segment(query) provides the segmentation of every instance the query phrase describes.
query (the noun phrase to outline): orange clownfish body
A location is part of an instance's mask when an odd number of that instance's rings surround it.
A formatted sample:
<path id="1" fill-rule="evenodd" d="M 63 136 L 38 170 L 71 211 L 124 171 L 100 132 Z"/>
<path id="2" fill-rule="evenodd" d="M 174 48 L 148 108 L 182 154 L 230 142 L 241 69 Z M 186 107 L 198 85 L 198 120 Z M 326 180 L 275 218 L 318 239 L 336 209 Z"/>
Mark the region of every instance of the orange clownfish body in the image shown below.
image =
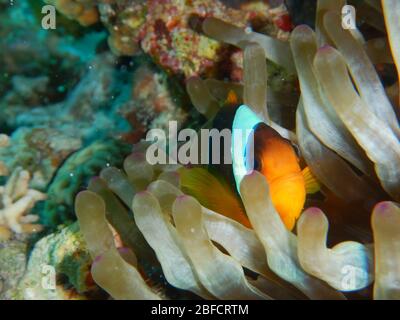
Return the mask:
<path id="1" fill-rule="evenodd" d="M 258 171 L 264 175 L 269 184 L 271 200 L 286 226 L 289 230 L 293 229 L 294 225 L 302 210 L 306 199 L 306 188 L 304 176 L 299 164 L 299 160 L 293 147 L 289 141 L 283 138 L 273 129 L 261 122 L 255 130 L 254 139 L 254 154 L 255 164 L 254 169 Z"/>

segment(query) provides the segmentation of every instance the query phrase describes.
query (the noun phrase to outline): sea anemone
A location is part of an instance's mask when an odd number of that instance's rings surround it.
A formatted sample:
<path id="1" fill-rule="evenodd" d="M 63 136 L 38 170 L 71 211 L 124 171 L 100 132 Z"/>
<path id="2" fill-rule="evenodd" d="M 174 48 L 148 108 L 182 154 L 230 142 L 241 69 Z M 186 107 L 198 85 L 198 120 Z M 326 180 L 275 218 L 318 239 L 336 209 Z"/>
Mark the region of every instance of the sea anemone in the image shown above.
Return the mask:
<path id="1" fill-rule="evenodd" d="M 394 199 L 398 201 L 400 197 L 400 145 L 398 140 L 399 128 L 394 108 L 391 104 L 372 63 L 359 40 L 349 32 L 340 28 L 340 17 L 334 12 L 327 12 L 324 17 L 324 22 L 327 33 L 335 42 L 337 49 L 326 45 L 317 51 L 316 39 L 312 31 L 305 27 L 299 27 L 292 33 L 292 47 L 295 52 L 297 62 L 302 94 L 298 115 L 297 127 L 300 146 L 307 155 L 306 159 L 312 168 L 316 163 L 312 144 L 308 143 L 309 135 L 304 128 L 308 127 L 312 134 L 325 146 L 345 159 L 363 173 L 362 177 L 353 175 L 352 179 L 365 184 L 373 185 L 376 174 L 382 187 Z M 331 168 L 329 175 L 318 173 L 322 170 L 313 170 L 323 183 L 332 183 L 335 170 L 334 165 L 330 164 Z M 340 185 L 334 185 L 335 190 L 339 189 Z M 395 42 L 389 33 L 389 40 Z M 340 157 L 334 162 L 341 162 Z M 338 167 L 343 168 L 343 161 Z M 314 87 L 317 82 L 319 86 Z"/>
<path id="2" fill-rule="evenodd" d="M 343 235 L 334 247 L 328 246 L 328 218 L 320 208 L 312 207 L 304 210 L 297 223 L 296 233 L 287 229 L 272 202 L 268 183 L 263 175 L 256 171 L 247 174 L 238 182 L 240 198 L 252 228 L 248 228 L 230 218 L 201 205 L 197 199 L 186 194 L 181 186 L 180 166 L 152 166 L 147 162 L 143 151 L 137 151 L 125 161 L 123 172 L 115 168 L 106 168 L 76 199 L 76 211 L 82 232 L 94 260 L 92 274 L 95 281 L 113 297 L 119 299 L 153 299 L 164 298 L 148 282 L 141 266 L 146 253 L 154 253 L 168 283 L 177 288 L 189 291 L 203 298 L 232 299 L 275 299 L 284 298 L 345 299 L 349 292 L 357 291 L 358 297 L 369 295 L 363 290 L 373 283 L 373 299 L 399 299 L 400 208 L 396 203 L 400 198 L 400 163 L 399 127 L 396 115 L 398 103 L 385 89 L 374 66 L 375 61 L 393 62 L 399 67 L 399 31 L 400 5 L 394 0 L 382 1 L 382 8 L 375 1 L 369 1 L 372 16 L 385 19 L 388 42 L 392 50 L 391 59 L 375 46 L 376 39 L 367 41 L 359 30 L 346 30 L 341 27 L 339 13 L 345 1 L 318 0 L 316 31 L 306 26 L 298 26 L 292 33 L 290 42 L 282 42 L 262 34 L 241 29 L 214 18 L 206 18 L 202 27 L 207 35 L 242 48 L 244 52 L 244 84 L 234 84 L 212 80 L 190 79 L 187 84 L 188 91 L 197 110 L 211 120 L 219 110 L 221 98 L 225 99 L 231 91 L 263 121 L 300 147 L 302 158 L 323 186 L 322 193 L 327 200 L 333 195 L 345 203 L 345 212 L 334 212 L 357 221 L 357 211 L 349 214 L 353 205 L 367 212 L 372 210 L 371 225 L 373 242 L 343 241 Z M 266 70 L 266 58 L 299 77 L 301 94 L 296 114 L 296 127 L 293 132 L 274 119 L 267 107 L 268 96 Z M 114 243 L 110 225 L 120 234 L 130 254 L 120 254 Z M 353 238 L 353 231 L 345 222 L 338 226 L 347 230 L 344 234 Z M 386 30 L 372 18 L 370 25 Z M 119 268 L 121 273 L 110 275 L 112 268 Z"/>
<path id="3" fill-rule="evenodd" d="M 77 196 L 76 211 L 83 235 L 94 260 L 92 272 L 95 281 L 115 298 L 128 299 L 158 298 L 157 291 L 152 291 L 139 271 L 137 262 L 133 265 L 123 259 L 116 249 L 109 223 L 119 230 L 106 216 L 126 215 L 128 220 L 130 214 L 121 203 L 132 209 L 131 224 L 135 224 L 139 230 L 129 230 L 130 237 L 136 237 L 135 232 L 139 231 L 156 254 L 168 283 L 178 288 L 190 291 L 204 298 L 237 299 L 256 299 L 309 297 L 315 299 L 343 299 L 344 295 L 340 291 L 355 291 L 366 287 L 375 279 L 375 298 L 395 298 L 398 293 L 394 280 L 398 277 L 397 264 L 386 262 L 397 260 L 392 254 L 398 243 L 387 240 L 397 238 L 400 227 L 400 210 L 393 202 L 380 202 L 373 210 L 372 220 L 375 242 L 374 246 L 348 241 L 342 242 L 331 248 L 326 247 L 328 224 L 326 216 L 317 208 L 307 209 L 300 218 L 297 227 L 297 236 L 286 229 L 270 200 L 268 186 L 264 177 L 256 171 L 244 178 L 241 184 L 242 199 L 253 228 L 249 229 L 237 222 L 201 206 L 196 199 L 186 195 L 179 189 L 179 171 L 158 167 L 158 173 L 153 172 L 140 156 L 129 157 L 125 166 L 126 173 L 113 168 L 104 169 L 100 177 L 93 180 L 89 188 L 94 191 L 84 191 Z M 117 265 L 125 271 L 110 277 L 109 269 Z M 375 256 L 375 270 L 372 262 Z M 142 191 L 146 183 L 148 188 Z"/>

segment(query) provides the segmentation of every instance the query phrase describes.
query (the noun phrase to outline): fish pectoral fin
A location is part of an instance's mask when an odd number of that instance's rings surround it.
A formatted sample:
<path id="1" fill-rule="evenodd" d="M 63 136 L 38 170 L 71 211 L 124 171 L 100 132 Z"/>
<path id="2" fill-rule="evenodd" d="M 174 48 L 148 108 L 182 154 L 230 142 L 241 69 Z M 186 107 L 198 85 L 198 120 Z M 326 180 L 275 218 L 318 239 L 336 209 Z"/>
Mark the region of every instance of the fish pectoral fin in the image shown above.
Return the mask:
<path id="1" fill-rule="evenodd" d="M 320 191 L 321 187 L 320 183 L 318 182 L 316 178 L 311 171 L 309 167 L 307 167 L 303 169 L 302 172 L 304 178 L 306 191 L 307 194 L 312 194 L 316 193 Z"/>
<path id="2" fill-rule="evenodd" d="M 212 174 L 205 168 L 197 167 L 195 168 L 181 168 L 179 172 L 181 181 L 181 187 L 183 192 L 194 197 L 204 206 L 213 211 L 226 216 L 240 223 L 249 228 L 252 227 L 243 209 L 240 201 L 233 191 L 226 182 L 221 180 Z"/>

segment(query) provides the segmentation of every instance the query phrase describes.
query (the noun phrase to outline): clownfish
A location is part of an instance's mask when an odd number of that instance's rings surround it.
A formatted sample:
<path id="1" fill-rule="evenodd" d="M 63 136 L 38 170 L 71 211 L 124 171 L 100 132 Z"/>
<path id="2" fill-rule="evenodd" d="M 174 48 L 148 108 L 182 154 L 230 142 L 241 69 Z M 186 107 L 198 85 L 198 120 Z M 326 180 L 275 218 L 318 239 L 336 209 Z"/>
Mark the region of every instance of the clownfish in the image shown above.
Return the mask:
<path id="1" fill-rule="evenodd" d="M 214 127 L 246 130 L 254 135 L 243 135 L 238 138 L 233 133 L 231 144 L 232 166 L 223 165 L 218 168 L 211 167 L 207 168 L 202 167 L 184 168 L 180 171 L 182 191 L 197 198 L 201 204 L 212 210 L 239 222 L 245 226 L 251 228 L 251 224 L 246 214 L 239 196 L 240 192 L 240 183 L 245 175 L 252 170 L 256 170 L 263 174 L 267 181 L 269 186 L 271 200 L 287 229 L 292 230 L 303 209 L 307 193 L 314 193 L 319 191 L 319 185 L 308 168 L 301 169 L 299 157 L 290 141 L 284 138 L 276 131 L 261 120 L 246 104 L 234 109 L 231 104 L 235 102 L 235 97 L 230 93 L 228 100 L 231 109 L 222 110 L 220 125 L 216 124 Z M 254 138 L 252 144 L 254 152 L 249 158 L 249 148 L 250 138 Z M 228 116 L 233 111 L 233 119 Z"/>
<path id="2" fill-rule="evenodd" d="M 268 182 L 271 200 L 284 223 L 289 230 L 292 230 L 303 209 L 306 198 L 307 188 L 307 183 L 315 183 L 307 166 L 303 171 L 299 163 L 299 159 L 291 143 L 287 140 L 283 138 L 272 128 L 261 122 L 255 129 L 254 136 L 254 169 L 262 173 Z"/>

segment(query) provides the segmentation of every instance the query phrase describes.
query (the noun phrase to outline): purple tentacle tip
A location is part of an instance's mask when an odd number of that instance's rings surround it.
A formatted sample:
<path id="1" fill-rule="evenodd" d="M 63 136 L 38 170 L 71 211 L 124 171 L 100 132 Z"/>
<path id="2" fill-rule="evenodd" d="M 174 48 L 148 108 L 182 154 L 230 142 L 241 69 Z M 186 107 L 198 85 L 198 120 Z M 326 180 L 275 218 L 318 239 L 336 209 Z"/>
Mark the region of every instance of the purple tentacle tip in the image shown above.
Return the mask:
<path id="1" fill-rule="evenodd" d="M 102 255 L 98 255 L 98 257 L 97 255 L 93 261 L 93 265 L 97 264 L 102 258 Z"/>
<path id="2" fill-rule="evenodd" d="M 382 201 L 375 205 L 374 212 L 379 215 L 381 216 L 385 216 L 389 214 L 390 212 L 390 210 L 389 210 L 392 205 L 393 204 L 389 201 Z"/>
<path id="3" fill-rule="evenodd" d="M 309 208 L 304 212 L 308 215 L 313 216 L 317 216 L 321 215 L 321 210 L 319 208 L 315 207 L 311 207 Z"/>

